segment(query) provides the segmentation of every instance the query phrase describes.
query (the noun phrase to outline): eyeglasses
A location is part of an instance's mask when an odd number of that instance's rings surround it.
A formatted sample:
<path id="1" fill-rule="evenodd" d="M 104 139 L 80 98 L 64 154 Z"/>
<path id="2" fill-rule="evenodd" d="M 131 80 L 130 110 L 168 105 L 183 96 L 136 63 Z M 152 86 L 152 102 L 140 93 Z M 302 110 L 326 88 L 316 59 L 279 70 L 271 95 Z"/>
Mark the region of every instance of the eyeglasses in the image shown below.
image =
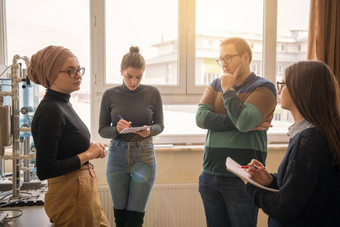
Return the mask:
<path id="1" fill-rule="evenodd" d="M 281 92 L 286 83 L 284 82 L 277 82 L 277 92 Z"/>
<path id="2" fill-rule="evenodd" d="M 76 78 L 76 76 L 79 72 L 80 76 L 83 76 L 85 73 L 85 69 L 86 68 L 82 67 L 78 69 L 70 68 L 69 70 L 63 71 L 59 71 L 59 73 L 68 73 L 69 77 L 72 78 Z"/>
<path id="3" fill-rule="evenodd" d="M 232 62 L 232 58 L 236 56 L 240 56 L 243 54 L 237 54 L 233 55 L 227 55 L 222 58 L 223 57 L 218 57 L 220 58 L 216 59 L 216 63 L 217 61 L 218 65 L 222 66 L 223 64 L 223 62 L 227 64 L 231 64 Z"/>

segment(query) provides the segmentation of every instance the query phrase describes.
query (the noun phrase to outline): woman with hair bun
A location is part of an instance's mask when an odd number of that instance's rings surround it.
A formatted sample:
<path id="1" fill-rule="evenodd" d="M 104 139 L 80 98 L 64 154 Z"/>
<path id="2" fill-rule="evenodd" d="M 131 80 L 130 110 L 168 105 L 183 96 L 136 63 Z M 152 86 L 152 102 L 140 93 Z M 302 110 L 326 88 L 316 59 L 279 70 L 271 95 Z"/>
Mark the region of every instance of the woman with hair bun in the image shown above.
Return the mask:
<path id="1" fill-rule="evenodd" d="M 115 221 L 117 227 L 141 227 L 143 223 L 145 209 L 156 175 L 156 167 L 155 152 L 152 137 L 161 133 L 164 129 L 163 120 L 162 100 L 158 89 L 152 86 L 142 85 L 141 82 L 145 68 L 145 60 L 139 52 L 139 48 L 132 46 L 129 52 L 123 56 L 121 64 L 121 74 L 123 78 L 123 83 L 119 86 L 106 90 L 102 98 L 98 131 L 102 138 L 111 138 L 106 166 L 106 176 L 112 197 Z M 126 128 L 144 126 L 151 126 L 145 130 L 133 133 L 120 133 Z"/>
<path id="2" fill-rule="evenodd" d="M 55 226 L 72 227 L 76 226 L 83 227 L 110 227 L 100 202 L 97 186 L 97 179 L 90 160 L 105 157 L 105 148 L 103 144 L 90 141 L 90 134 L 86 126 L 79 117 L 70 104 L 69 99 L 72 92 L 79 90 L 82 81 L 82 77 L 85 73 L 85 68 L 80 67 L 78 60 L 70 50 L 60 46 L 49 46 L 32 55 L 27 72 L 30 79 L 35 83 L 47 88 L 46 94 L 38 106 L 33 117 L 32 128 L 32 134 L 36 150 L 36 159 L 37 173 L 40 180 L 48 180 L 48 190 L 45 196 L 44 202 L 44 206 L 46 213 L 50 220 Z"/>

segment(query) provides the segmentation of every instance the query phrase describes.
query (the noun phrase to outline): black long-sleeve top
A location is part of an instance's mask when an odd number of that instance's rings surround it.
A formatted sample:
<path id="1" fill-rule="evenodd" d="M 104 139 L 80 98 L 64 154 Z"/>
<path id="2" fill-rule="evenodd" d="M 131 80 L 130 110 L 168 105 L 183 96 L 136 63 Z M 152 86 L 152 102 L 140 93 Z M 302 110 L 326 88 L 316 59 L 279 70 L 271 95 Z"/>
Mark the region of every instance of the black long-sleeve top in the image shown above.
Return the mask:
<path id="1" fill-rule="evenodd" d="M 163 117 L 163 110 L 161 96 L 157 88 L 149 85 L 140 85 L 134 90 L 129 90 L 127 86 L 123 83 L 122 85 L 106 90 L 102 97 L 99 124 L 99 129 L 98 131 L 101 137 L 106 138 L 117 138 L 126 142 L 139 141 L 145 139 L 145 138 L 134 133 L 119 134 L 117 130 L 117 122 L 121 119 L 117 116 L 120 115 L 126 120 L 132 122 L 132 126 L 135 127 L 146 125 L 150 125 L 150 133 L 149 137 L 158 135 L 164 130 Z"/>
<path id="2" fill-rule="evenodd" d="M 88 129 L 79 117 L 72 107 L 71 103 L 69 101 L 70 95 L 58 92 L 48 89 L 44 97 L 38 106 L 33 118 L 32 127 L 32 135 L 34 140 L 34 144 L 36 148 L 37 173 L 38 177 L 42 180 L 63 175 L 69 172 L 79 169 L 81 164 L 77 154 L 81 153 L 87 150 L 90 144 L 90 134 Z"/>
<path id="3" fill-rule="evenodd" d="M 246 184 L 246 192 L 253 198 L 255 205 L 259 207 L 272 218 L 277 220 L 283 226 L 331 226 L 334 215 L 336 196 L 336 185 L 339 184 L 338 180 L 339 172 L 336 167 L 332 166 L 332 157 L 326 139 L 315 127 L 305 129 L 290 139 L 289 146 L 281 164 L 280 165 L 277 174 L 273 174 L 274 179 L 269 187 L 279 189 L 279 192 L 270 192 L 256 187 L 250 184 Z"/>

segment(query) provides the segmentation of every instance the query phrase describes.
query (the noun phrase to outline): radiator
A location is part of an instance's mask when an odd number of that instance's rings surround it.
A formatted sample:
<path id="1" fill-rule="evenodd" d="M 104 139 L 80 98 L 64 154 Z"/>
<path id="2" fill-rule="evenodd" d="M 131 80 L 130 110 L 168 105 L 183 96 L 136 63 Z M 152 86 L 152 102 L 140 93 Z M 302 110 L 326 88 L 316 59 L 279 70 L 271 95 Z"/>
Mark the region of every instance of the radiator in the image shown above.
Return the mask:
<path id="1" fill-rule="evenodd" d="M 146 209 L 143 227 L 205 227 L 205 217 L 203 205 L 198 190 L 198 183 L 193 184 L 157 184 L 153 187 Z M 106 215 L 112 227 L 114 226 L 113 206 L 108 186 L 99 186 L 99 193 L 102 205 Z"/>

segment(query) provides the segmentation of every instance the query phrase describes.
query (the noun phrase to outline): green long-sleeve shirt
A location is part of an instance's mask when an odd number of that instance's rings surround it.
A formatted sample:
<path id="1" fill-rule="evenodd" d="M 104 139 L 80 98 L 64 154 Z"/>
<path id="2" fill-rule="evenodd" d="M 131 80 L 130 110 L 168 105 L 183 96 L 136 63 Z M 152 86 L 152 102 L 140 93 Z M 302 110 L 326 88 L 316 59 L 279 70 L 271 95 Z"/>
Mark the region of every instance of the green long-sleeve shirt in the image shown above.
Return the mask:
<path id="1" fill-rule="evenodd" d="M 235 91 L 228 91 L 224 93 L 221 87 L 219 78 L 214 80 L 206 90 L 203 95 L 196 114 L 196 124 L 200 127 L 208 130 L 205 143 L 205 149 L 202 172 L 213 175 L 224 176 L 235 176 L 226 170 L 225 163 L 226 157 L 230 156 L 236 161 L 241 164 L 248 164 L 254 158 L 265 162 L 267 147 L 267 130 L 252 130 L 271 114 L 272 116 L 276 105 L 276 90 L 273 83 L 252 73 L 241 86 L 235 87 Z"/>

